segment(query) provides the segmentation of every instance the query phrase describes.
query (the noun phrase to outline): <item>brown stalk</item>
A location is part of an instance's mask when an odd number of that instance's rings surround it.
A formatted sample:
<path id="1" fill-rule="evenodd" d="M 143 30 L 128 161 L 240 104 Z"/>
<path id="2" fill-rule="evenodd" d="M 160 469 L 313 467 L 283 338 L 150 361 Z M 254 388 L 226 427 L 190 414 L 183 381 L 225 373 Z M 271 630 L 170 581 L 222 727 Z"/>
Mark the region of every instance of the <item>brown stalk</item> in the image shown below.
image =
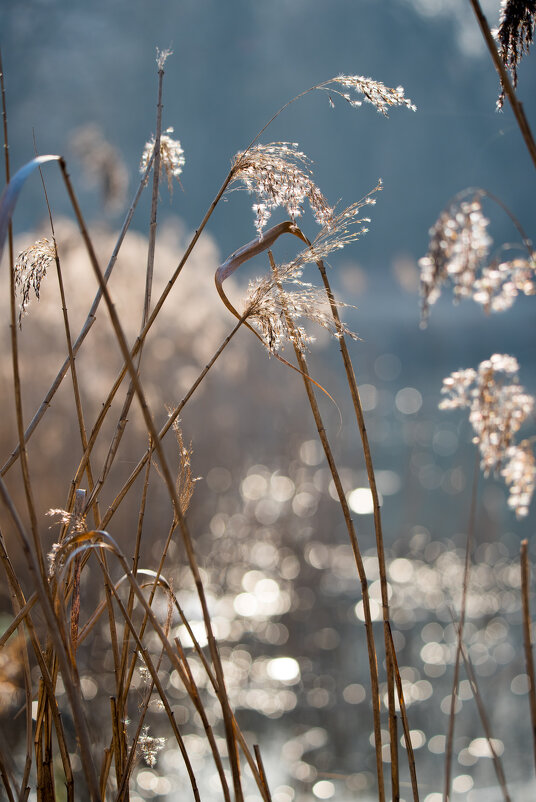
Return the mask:
<path id="1" fill-rule="evenodd" d="M 312 386 L 307 378 L 309 374 L 306 360 L 295 343 L 294 348 L 298 365 L 303 376 L 304 384 L 317 429 L 331 473 L 348 532 L 361 585 L 371 680 L 372 702 L 374 721 L 376 764 L 379 800 L 384 802 L 385 796 L 382 761 L 381 724 L 380 720 L 379 697 L 379 688 L 376 653 L 374 639 L 367 578 L 354 526 L 340 477 L 314 393 Z M 284 292 L 271 251 L 268 254 L 276 283 L 280 290 L 282 305 L 286 318 L 287 327 L 292 334 L 294 327 L 292 319 L 285 311 Z"/>
<path id="2" fill-rule="evenodd" d="M 403 691 L 403 687 L 401 678 L 390 624 L 389 625 L 389 643 L 400 709 L 405 740 L 408 757 L 408 764 L 410 772 L 412 790 L 414 802 L 419 802 L 419 796 L 414 752 L 412 744 L 406 706 Z"/>
<path id="3" fill-rule="evenodd" d="M 102 292 L 122 355 L 134 385 L 148 432 L 154 443 L 160 462 L 161 469 L 180 527 L 183 541 L 201 604 L 211 654 L 218 681 L 220 704 L 221 702 L 230 762 L 232 770 L 235 795 L 238 802 L 243 802 L 243 796 L 233 722 L 219 655 L 212 628 L 207 602 L 190 535 L 180 508 L 180 504 L 172 475 L 168 465 L 138 376 L 116 311 L 100 268 L 66 169 L 65 161 L 61 159 L 59 163 L 65 185 L 83 237 L 90 260 Z M 141 343 L 141 337 L 136 341 Z"/>
<path id="4" fill-rule="evenodd" d="M 153 278 L 156 237 L 158 198 L 161 161 L 160 145 L 162 124 L 162 95 L 164 71 L 163 66 L 163 61 L 159 61 L 157 112 L 155 140 L 151 214 L 144 303 L 141 327 L 146 323 L 149 312 Z M 99 487 L 103 486 L 110 471 L 126 427 L 128 414 L 134 395 L 134 386 L 131 380 L 126 396 L 114 436 L 111 443 L 99 480 Z M 115 626 L 111 618 L 111 628 L 118 702 L 119 706 L 125 697 L 122 687 L 124 660 L 120 658 Z M 125 630 L 125 635 L 123 643 L 123 655 L 128 649 L 128 630 Z M 141 346 L 137 356 L 136 369 L 139 373 L 142 357 Z M 121 707 L 118 714 L 121 719 L 124 715 L 124 711 Z M 132 605 L 133 598 L 131 592 L 129 601 Z M 84 452 L 88 452 L 87 443 Z M 110 603 L 109 610 L 113 609 Z"/>
<path id="5" fill-rule="evenodd" d="M 112 762 L 113 752 L 111 748 L 106 748 L 104 751 L 104 757 L 102 765 L 99 779 L 99 783 L 100 791 L 102 799 L 105 799 L 106 793 L 106 787 L 109 774 Z"/>
<path id="6" fill-rule="evenodd" d="M 333 319 L 337 327 L 339 346 L 351 394 L 358 427 L 360 434 L 368 481 L 373 501 L 373 512 L 381 591 L 388 694 L 389 728 L 390 735 L 392 791 L 393 800 L 398 800 L 399 794 L 397 717 L 395 704 L 394 669 L 393 657 L 394 647 L 391 639 L 387 576 L 379 497 L 368 436 L 359 392 L 351 359 L 346 343 L 344 332 L 337 305 L 333 295 L 323 261 L 319 260 L 317 264 L 327 295 Z"/>
<path id="7" fill-rule="evenodd" d="M 21 471 L 30 521 L 30 527 L 38 564 L 42 577 L 46 577 L 45 563 L 37 528 L 37 521 L 28 464 L 28 459 L 24 434 L 24 429 L 22 405 L 22 392 L 20 378 L 16 313 L 16 294 L 14 268 L 13 235 L 12 224 L 10 220 L 8 229 L 9 261 L 10 323 L 13 379 L 13 386 L 17 429 L 21 451 Z M 10 182 L 10 167 L 7 116 L 7 109 L 3 67 L 0 54 L 0 87 L 2 98 L 3 133 L 4 139 L 4 157 L 6 184 Z"/>
<path id="8" fill-rule="evenodd" d="M 469 0 L 495 67 L 499 75 L 502 87 L 509 100 L 519 128 L 530 156 L 536 168 L 536 144 L 533 137 L 531 129 L 526 118 L 522 104 L 518 99 L 509 77 L 507 70 L 502 59 L 499 54 L 488 23 L 480 5 L 479 0 Z"/>
<path id="9" fill-rule="evenodd" d="M 145 618 L 141 628 L 136 633 L 136 637 L 141 640 L 147 621 L 150 621 L 160 637 L 160 630 L 151 608 L 155 588 L 154 584 L 148 601 L 140 595 L 141 591 L 134 575 L 128 569 L 126 561 L 117 546 L 113 544 L 107 546 L 117 554 L 122 565 L 125 569 L 125 573 L 121 580 L 117 582 L 114 589 L 114 594 L 124 579 L 128 579 L 135 594 L 145 610 Z M 214 690 L 219 698 L 219 691 L 217 679 L 213 673 L 189 623 L 178 601 L 163 578 L 157 575 L 156 582 L 165 584 L 167 592 L 171 594 L 176 609 L 185 627 Z M 237 740 L 245 756 L 259 789 L 263 793 L 262 782 L 256 765 L 237 722 L 233 714 L 233 724 Z M 180 660 L 177 660 L 174 652 L 169 650 L 169 644 L 162 641 L 170 660 L 180 676 L 183 676 L 184 667 Z M 85 638 L 90 628 L 104 609 L 106 603 L 101 603 L 97 611 L 80 635 L 80 643 Z M 88 539 L 94 536 L 103 537 L 113 543 L 110 537 L 105 531 L 81 534 L 80 539 Z M 189 693 L 190 682 L 185 687 Z M 130 685 L 131 673 L 126 685 Z M 207 730 L 207 736 L 210 742 L 209 734 Z M 178 645 L 179 655 L 181 651 Z M 266 798 L 264 802 L 270 802 Z"/>
<path id="10" fill-rule="evenodd" d="M 186 617 L 175 596 L 174 597 L 174 604 L 193 644 L 195 651 L 201 662 L 216 694 L 218 694 L 217 682 L 205 656 Z M 237 739 L 250 768 L 250 769 L 265 802 L 271 802 L 264 794 L 264 789 L 258 768 L 253 758 L 238 724 L 233 713 L 233 722 Z M 182 648 L 174 639 L 180 654 L 182 654 Z M 185 664 L 190 677 L 191 673 L 188 665 Z"/>
<path id="11" fill-rule="evenodd" d="M 15 798 L 11 787 L 11 783 L 15 784 L 10 776 L 4 761 L 0 750 L 0 774 L 7 798 L 9 802 L 15 802 Z"/>
<path id="12" fill-rule="evenodd" d="M 121 731 L 121 723 L 118 714 L 116 699 L 113 695 L 110 699 L 110 710 L 112 726 L 112 741 L 110 751 L 113 754 L 117 787 L 119 787 L 121 783 L 122 771 L 121 750 L 120 746 L 121 740 L 120 729 Z"/>
<path id="13" fill-rule="evenodd" d="M 259 746 L 256 743 L 254 746 L 254 751 L 257 762 L 259 772 L 267 798 L 271 801 L 271 797 L 268 784 L 267 777 L 264 766 Z"/>
<path id="14" fill-rule="evenodd" d="M 493 741 L 491 729 L 483 701 L 478 686 L 474 670 L 468 654 L 465 647 L 462 642 L 461 651 L 466 671 L 477 706 L 477 707 L 488 745 L 491 753 L 497 778 L 503 794 L 505 802 L 512 802 L 507 788 L 506 781 L 500 758 L 496 751 Z"/>
<path id="15" fill-rule="evenodd" d="M 116 797 L 116 802 L 121 802 L 128 799 L 128 784 L 134 765 L 134 759 L 147 712 L 155 685 L 154 679 L 151 677 L 151 681 L 146 690 L 144 700 L 139 711 L 140 713 L 135 733 L 132 740 L 130 750 L 127 757 L 126 750 L 126 737 L 125 740 L 125 749 L 122 755 L 121 782 L 118 777 L 117 785 L 118 789 Z M 168 596 L 168 611 L 165 631 L 167 637 L 169 635 L 172 613 L 172 602 Z M 164 649 L 162 649 L 156 666 L 153 672 L 158 676 L 164 654 Z M 167 703 L 166 712 L 173 717 L 167 698 L 161 700 L 164 705 Z M 140 643 L 142 638 L 141 634 L 137 637 Z M 160 684 L 160 693 L 165 692 Z M 193 786 L 194 790 L 194 795 L 196 795 L 196 786 Z M 131 614 L 127 613 L 131 622 Z M 172 725 L 176 724 L 172 718 Z M 184 745 L 182 738 L 180 742 Z M 193 776 L 193 770 L 190 775 Z"/>
<path id="16" fill-rule="evenodd" d="M 2 649 L 10 638 L 29 614 L 38 599 L 36 591 L 34 592 L 30 598 L 21 606 L 13 619 L 0 638 L 0 649 Z M 4 546 L 0 550 L 0 560 L 4 560 Z M 0 535 L 0 541 L 2 539 Z"/>
<path id="17" fill-rule="evenodd" d="M 463 633 L 465 622 L 467 596 L 471 564 L 471 552 L 475 526 L 480 461 L 477 450 L 474 469 L 468 530 L 466 544 L 461 606 L 460 613 L 460 619 L 457 631 L 457 646 L 452 689 L 450 704 L 449 721 L 446 743 L 445 762 L 444 799 L 447 802 L 450 796 L 450 788 L 456 706 L 458 695 L 459 676 L 463 645 Z"/>
<path id="18" fill-rule="evenodd" d="M 31 671 L 26 640 L 24 633 L 24 629 L 21 625 L 17 638 L 21 652 L 24 671 L 25 706 L 26 728 L 26 758 L 21 782 L 20 795 L 27 785 L 32 763 L 32 731 L 33 727 L 32 714 L 32 701 L 33 697 Z M 10 559 L 5 548 L 3 536 L 0 532 L 0 557 L 6 572 L 12 608 L 15 614 L 21 609 L 20 600 L 24 601 L 24 595 L 17 578 Z M 21 618 L 19 626 L 23 622 Z"/>
<path id="19" fill-rule="evenodd" d="M 164 71 L 163 62 L 159 61 L 158 78 L 158 90 L 156 128 L 154 150 L 154 158 L 151 211 L 150 216 L 149 235 L 144 302 L 141 325 L 142 330 L 149 316 L 153 280 L 156 237 L 159 184 L 161 165 L 161 147 L 160 149 L 162 126 L 162 95 Z M 127 417 L 134 395 L 134 389 L 132 381 L 129 386 L 114 436 L 113 436 L 98 484 L 102 487 L 111 468 L 127 424 Z M 137 355 L 137 370 L 140 370 L 143 346 L 141 346 Z"/>
<path id="20" fill-rule="evenodd" d="M 528 541 L 524 539 L 521 543 L 520 557 L 521 569 L 521 582 L 524 644 L 525 654 L 526 668 L 529 679 L 529 695 L 532 731 L 534 759 L 536 769 L 536 685 L 533 654 L 532 643 L 532 623 L 530 609 L 530 567 L 528 555 Z"/>
<path id="21" fill-rule="evenodd" d="M 46 581 L 41 573 L 37 560 L 32 551 L 29 538 L 24 526 L 7 490 L 4 481 L 0 477 L 0 495 L 13 522 L 15 530 L 18 536 L 27 565 L 36 587 L 42 611 L 45 617 L 50 637 L 53 642 L 73 716 L 73 720 L 79 743 L 82 763 L 88 787 L 89 796 L 92 802 L 97 802 L 100 798 L 99 790 L 92 755 L 88 728 L 81 702 L 81 695 L 79 679 L 75 666 L 70 662 L 66 645 L 58 628 L 58 621 L 48 593 Z M 51 694 L 49 698 L 54 699 L 54 691 L 51 687 Z M 45 668 L 42 675 L 47 673 Z"/>
<path id="22" fill-rule="evenodd" d="M 175 642 L 184 671 L 180 673 L 181 679 L 201 719 L 212 752 L 222 787 L 225 802 L 231 802 L 228 785 L 221 759 L 217 746 L 212 728 L 209 722 L 196 684 L 188 662 L 186 656 L 178 638 L 174 638 Z"/>
<path id="23" fill-rule="evenodd" d="M 171 428 L 190 399 L 218 358 L 239 329 L 246 318 L 245 314 L 225 339 L 202 371 L 180 403 L 175 408 L 169 416 L 165 424 L 160 430 L 158 434 L 159 441 L 162 441 L 164 437 Z M 148 449 L 140 460 L 108 509 L 103 518 L 102 527 L 106 527 L 144 466 L 150 461 L 155 447 L 151 444 Z"/>
<path id="24" fill-rule="evenodd" d="M 19 625 L 24 620 L 38 665 L 40 669 L 41 679 L 45 686 L 54 721 L 57 739 L 66 780 L 68 802 L 73 799 L 73 791 L 74 783 L 70 761 L 61 719 L 57 706 L 53 681 L 49 673 L 42 648 L 40 644 L 28 609 L 27 614 L 19 620 Z M 3 538 L 0 532 L 0 559 L 6 572 L 14 610 L 26 607 L 24 596 L 4 544 Z M 32 701 L 31 682 L 26 686 L 26 702 L 27 708 L 26 715 L 31 720 L 27 724 L 27 757 L 21 787 L 21 795 L 26 785 L 28 768 L 28 762 L 31 767 L 31 757 L 33 742 L 31 705 Z M 21 631 L 21 638 L 24 642 L 24 648 L 26 651 L 26 639 Z"/>
<path id="25" fill-rule="evenodd" d="M 195 776 L 189 758 L 187 751 L 175 721 L 174 715 L 172 711 L 164 689 L 158 676 L 158 672 L 147 650 L 143 645 L 134 625 L 115 588 L 105 565 L 101 562 L 101 569 L 105 575 L 106 581 L 113 590 L 114 596 L 122 614 L 123 619 L 129 628 L 136 643 L 137 649 L 141 655 L 151 675 L 152 681 L 156 687 L 171 725 L 178 745 L 181 751 L 190 780 L 195 799 L 200 802 Z M 151 617 L 153 625 L 157 622 L 157 632 L 162 641 L 164 648 L 167 652 L 166 644 L 171 647 L 164 632 L 151 610 Z M 133 588 L 136 588 L 136 594 L 140 600 L 144 598 L 140 588 L 134 577 L 129 573 L 129 577 Z M 123 784 L 122 782 L 118 792 L 117 801 L 122 800 Z M 125 772 L 122 780 L 128 779 L 129 773 Z M 121 555 L 120 560 L 126 564 L 126 560 Z M 151 609 L 144 604 L 147 610 Z"/>
<path id="26" fill-rule="evenodd" d="M 73 387 L 73 392 L 83 452 L 87 447 L 87 436 L 79 387 L 78 378 L 73 351 L 70 325 L 62 273 L 52 214 L 42 168 L 38 167 L 49 218 L 52 239 L 54 247 L 54 253 L 58 283 L 60 294 L 70 369 Z M 89 490 L 93 489 L 93 479 L 91 465 L 89 459 L 86 468 Z M 93 511 L 96 527 L 100 525 L 98 506 L 94 505 Z M 34 148 L 36 156 L 38 155 L 34 135 Z"/>
<path id="27" fill-rule="evenodd" d="M 104 275 L 106 281 L 108 281 L 117 260 L 122 243 L 130 225 L 136 207 L 142 192 L 147 184 L 148 176 L 153 163 L 153 156 L 151 156 L 132 203 L 128 211 L 113 252 Z M 49 407 L 53 398 L 68 370 L 71 363 L 69 355 L 65 360 L 43 400 L 27 428 L 25 434 L 26 443 L 28 441 Z M 103 293 L 98 289 L 85 322 L 76 340 L 72 346 L 72 354 L 74 359 L 96 319 L 96 313 Z M 0 475 L 4 476 L 18 458 L 20 454 L 20 443 L 13 451 L 0 470 Z"/>
<path id="28" fill-rule="evenodd" d="M 139 512 L 135 546 L 132 562 L 134 576 L 136 576 L 139 560 L 143 523 L 146 506 L 151 466 L 150 460 L 147 464 L 146 469 Z M 123 636 L 123 641 L 121 657 L 119 686 L 120 692 L 119 702 L 124 716 L 126 709 L 126 704 L 128 692 L 130 685 L 130 676 L 125 684 L 125 680 L 130 644 L 130 630 L 125 628 Z M 134 604 L 134 595 L 132 589 L 129 589 L 129 596 L 127 604 L 127 611 L 129 616 L 132 616 Z"/>

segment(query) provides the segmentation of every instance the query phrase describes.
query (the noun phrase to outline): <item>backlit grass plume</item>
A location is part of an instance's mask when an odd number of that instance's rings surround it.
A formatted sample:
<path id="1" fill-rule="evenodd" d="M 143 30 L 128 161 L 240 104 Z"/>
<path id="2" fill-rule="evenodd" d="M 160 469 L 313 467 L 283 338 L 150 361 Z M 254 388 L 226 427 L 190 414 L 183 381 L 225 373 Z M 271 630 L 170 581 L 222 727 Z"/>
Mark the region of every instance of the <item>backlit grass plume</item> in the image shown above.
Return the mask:
<path id="1" fill-rule="evenodd" d="M 18 321 L 20 327 L 30 301 L 30 293 L 32 289 L 39 301 L 41 284 L 50 266 L 54 261 L 56 256 L 55 246 L 47 238 L 42 238 L 21 252 L 14 266 L 15 284 L 20 295 L 20 308 Z"/>
<path id="2" fill-rule="evenodd" d="M 174 139 L 170 136 L 174 131 L 174 127 L 168 127 L 165 132 L 161 135 L 160 142 L 160 174 L 165 170 L 168 183 L 168 189 L 172 193 L 173 181 L 174 178 L 178 180 L 185 164 L 185 157 L 183 149 L 179 140 Z M 141 159 L 140 166 L 140 172 L 144 173 L 147 168 L 155 146 L 155 140 L 153 136 L 145 145 Z"/>
<path id="3" fill-rule="evenodd" d="M 427 254 L 419 260 L 421 284 L 421 325 L 425 327 L 430 308 L 439 298 L 443 285 L 450 284 L 453 289 L 455 302 L 465 298 L 470 298 L 482 306 L 487 313 L 503 311 L 510 308 L 519 294 L 532 295 L 536 293 L 535 262 L 531 244 L 517 220 L 499 200 L 483 189 L 462 191 L 441 214 L 429 232 L 430 240 Z M 489 221 L 482 210 L 482 200 L 486 197 L 494 201 L 508 214 L 520 234 L 528 255 L 502 261 L 499 257 L 489 260 L 492 239 L 488 231 Z M 511 246 L 503 246 L 503 250 Z"/>
<path id="4" fill-rule="evenodd" d="M 245 301 L 245 307 L 248 313 L 248 320 L 258 327 L 268 348 L 272 353 L 278 350 L 284 341 L 293 342 L 302 353 L 313 339 L 301 326 L 297 325 L 298 320 L 308 320 L 319 325 L 336 337 L 345 334 L 356 340 L 358 336 L 343 325 L 340 332 L 329 310 L 325 290 L 316 288 L 312 284 L 301 281 L 304 268 L 327 258 L 333 252 L 341 249 L 367 232 L 370 218 L 361 216 L 362 207 L 375 204 L 374 193 L 382 188 L 380 182 L 365 198 L 332 217 L 330 225 L 324 226 L 310 245 L 301 251 L 291 262 L 278 266 L 273 273 L 250 282 Z M 286 319 L 287 314 L 294 325 L 289 328 Z"/>
<path id="5" fill-rule="evenodd" d="M 518 67 L 523 55 L 528 53 L 533 40 L 536 11 L 536 0 L 502 0 L 501 4 L 499 28 L 496 34 L 500 47 L 500 55 L 505 65 L 511 73 L 514 87 L 517 87 L 518 77 Z M 503 86 L 497 102 L 498 108 L 502 108 L 504 102 L 505 90 Z"/>
<path id="6" fill-rule="evenodd" d="M 383 116 L 388 116 L 388 108 L 396 106 L 404 106 L 410 110 L 415 111 L 416 107 L 409 98 L 405 98 L 404 89 L 401 85 L 393 89 L 386 86 L 381 82 L 361 76 L 353 75 L 340 75 L 324 83 L 320 84 L 315 88 L 327 91 L 330 95 L 330 101 L 333 106 L 332 94 L 340 96 L 354 108 L 361 106 L 363 101 L 372 104 Z M 353 89 L 359 98 L 353 98 L 346 90 Z M 360 95 L 364 100 L 359 99 Z"/>
<path id="7" fill-rule="evenodd" d="M 247 191 L 256 196 L 257 201 L 252 208 L 256 218 L 255 225 L 260 237 L 275 207 L 284 207 L 293 221 L 303 214 L 303 203 L 307 199 L 316 221 L 320 226 L 329 225 L 333 214 L 333 209 L 313 180 L 307 156 L 298 150 L 298 144 L 281 142 L 264 145 L 258 144 L 243 152 L 239 152 L 235 158 L 233 168 L 233 183 L 240 182 Z"/>
<path id="8" fill-rule="evenodd" d="M 440 404 L 441 409 L 469 408 L 469 421 L 475 433 L 473 440 L 479 447 L 482 468 L 486 475 L 500 472 L 510 487 L 509 506 L 514 509 L 518 517 L 526 516 L 533 491 L 536 476 L 533 453 L 527 440 L 520 445 L 515 444 L 514 437 L 528 417 L 532 415 L 534 408 L 534 398 L 525 392 L 518 379 L 519 366 L 515 358 L 508 355 L 494 354 L 487 360 L 480 363 L 477 370 L 467 369 L 454 372 L 443 381 L 442 394 L 446 396 Z"/>
<path id="9" fill-rule="evenodd" d="M 451 282 L 456 300 L 472 296 L 478 270 L 487 257 L 492 241 L 487 230 L 489 222 L 483 213 L 479 194 L 475 194 L 470 200 L 455 201 L 443 211 L 430 231 L 430 240 L 428 253 L 419 260 L 421 275 L 421 298 L 422 320 L 424 325 L 429 313 L 429 309 L 439 298 L 443 284 Z"/>

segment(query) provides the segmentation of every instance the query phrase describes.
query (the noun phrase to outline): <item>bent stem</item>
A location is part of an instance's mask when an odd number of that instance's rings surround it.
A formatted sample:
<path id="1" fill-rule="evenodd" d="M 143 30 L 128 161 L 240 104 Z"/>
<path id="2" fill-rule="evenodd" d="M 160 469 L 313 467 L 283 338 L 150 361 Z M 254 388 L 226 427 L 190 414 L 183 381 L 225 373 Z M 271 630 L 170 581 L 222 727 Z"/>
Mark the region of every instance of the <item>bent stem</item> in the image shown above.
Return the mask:
<path id="1" fill-rule="evenodd" d="M 295 353 L 319 436 L 331 473 L 348 532 L 361 585 L 370 671 L 375 743 L 376 764 L 379 800 L 384 802 L 385 794 L 383 774 L 378 672 L 367 578 L 354 526 L 340 477 L 310 380 L 307 363 L 301 351 L 294 341 Z M 284 292 L 271 251 L 268 251 L 270 263 L 281 297 L 281 301 L 289 331 L 294 332 L 294 324 L 286 309 Z"/>

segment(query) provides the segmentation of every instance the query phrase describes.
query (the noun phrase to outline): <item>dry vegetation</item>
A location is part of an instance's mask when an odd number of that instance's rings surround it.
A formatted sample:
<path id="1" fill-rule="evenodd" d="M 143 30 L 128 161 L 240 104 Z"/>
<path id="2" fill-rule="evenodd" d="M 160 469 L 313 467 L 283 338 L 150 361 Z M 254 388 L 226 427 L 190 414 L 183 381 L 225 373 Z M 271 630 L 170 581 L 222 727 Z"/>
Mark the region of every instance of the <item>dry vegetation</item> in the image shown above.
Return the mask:
<path id="1" fill-rule="evenodd" d="M 474 520 L 469 522 L 466 555 L 434 548 L 416 531 L 407 552 L 388 561 L 383 539 L 380 498 L 360 394 L 347 342 L 355 336 L 340 318 L 345 305 L 333 295 L 324 261 L 365 234 L 378 186 L 347 209 L 333 209 L 315 183 L 307 158 L 294 144 L 258 142 L 266 127 L 239 154 L 193 236 L 177 222 L 158 227 L 158 206 L 164 178 L 170 190 L 186 165 L 182 146 L 161 120 L 166 52 L 159 53 L 156 131 L 141 156 L 141 181 L 119 234 L 87 227 L 65 161 L 57 156 L 34 158 L 10 179 L 6 103 L 2 84 L 7 186 L 0 202 L 0 248 L 10 269 L 10 292 L 2 295 L 3 320 L 10 320 L 11 344 L 1 362 L 3 404 L 0 553 L 6 586 L 0 656 L 0 774 L 5 798 L 12 800 L 177 798 L 292 801 L 331 798 L 337 789 L 328 768 L 303 757 L 323 745 L 325 732 L 311 716 L 285 745 L 295 784 L 273 786 L 267 765 L 279 762 L 271 725 L 296 705 L 299 680 L 312 710 L 328 706 L 335 648 L 340 656 L 360 637 L 355 678 L 343 691 L 348 705 L 371 704 L 326 735 L 343 755 L 347 741 L 364 733 L 369 756 L 347 776 L 341 798 L 420 798 L 414 750 L 423 744 L 408 707 L 431 696 L 432 684 L 409 665 L 399 666 L 397 648 L 416 608 L 448 611 L 442 621 L 451 641 L 424 637 L 432 683 L 441 660 L 454 666 L 447 731 L 436 749 L 446 764 L 443 798 L 450 799 L 455 719 L 459 700 L 474 697 L 481 722 L 482 742 L 464 751 L 490 755 L 504 799 L 509 797 L 499 752 L 473 666 L 478 627 L 468 630 L 467 616 L 483 610 L 480 590 L 488 581 L 490 598 L 498 576 L 479 574 L 477 590 L 470 582 Z M 482 190 L 470 190 L 453 199 L 432 229 L 429 253 L 421 260 L 423 311 L 427 316 L 443 285 L 452 283 L 456 298 L 472 297 L 492 313 L 510 307 L 519 293 L 534 293 L 534 254 L 522 231 L 523 254 L 510 261 L 489 261 L 490 237 L 481 202 L 495 202 Z M 528 514 L 536 472 L 532 440 L 517 439 L 520 428 L 533 414 L 534 400 L 520 386 L 516 359 L 495 354 L 476 368 L 460 370 L 444 381 L 444 408 L 467 408 L 484 471 L 502 475 L 509 488 L 509 503 L 520 518 Z M 350 420 L 359 435 L 374 525 L 374 547 L 363 549 L 349 500 L 348 474 L 341 468 L 326 419 L 335 409 L 330 387 L 316 379 L 307 362 L 317 326 L 336 341 L 351 403 Z M 13 241 L 10 219 L 27 176 L 40 170 L 46 200 L 46 172 L 58 168 L 72 207 L 72 220 L 50 218 L 50 231 L 29 244 L 27 234 Z M 252 194 L 256 237 L 218 265 L 217 248 L 204 229 L 227 189 L 240 187 Z M 360 76 L 339 76 L 311 88 L 357 108 L 364 99 L 384 115 L 395 105 L 415 110 L 403 91 Z M 531 41 L 535 11 L 513 1 L 504 5 L 500 37 L 503 94 L 517 106 L 505 66 L 514 71 Z M 275 439 L 270 420 L 252 422 L 246 410 L 264 392 L 268 408 L 283 405 L 286 431 L 279 435 L 282 452 L 274 470 L 252 462 L 251 429 Z M 124 184 L 113 153 L 94 133 L 76 138 L 79 150 L 104 178 L 112 203 Z M 524 546 L 520 572 L 503 559 L 501 581 L 519 590 L 519 626 L 524 625 L 527 673 L 532 678 L 528 556 Z M 322 610 L 302 576 L 322 567 L 341 593 L 352 594 L 361 629 L 348 631 L 346 602 L 333 594 Z M 141 192 L 153 193 L 147 237 L 129 231 Z M 265 266 L 240 303 L 236 271 L 253 257 Z M 290 233 L 297 255 L 282 265 L 274 260 L 279 238 Z M 310 240 L 299 223 L 307 200 L 317 227 Z M 300 644 L 301 661 L 278 649 L 291 638 Z M 301 418 L 310 411 L 317 439 L 305 436 Z M 266 228 L 274 210 L 285 209 L 289 219 Z M 313 637 L 306 632 L 313 613 L 324 624 Z M 500 639 L 498 618 L 490 618 L 487 637 Z M 244 452 L 251 458 L 246 475 L 233 475 L 232 465 L 244 466 Z M 198 502 L 197 464 L 204 466 L 204 489 Z M 202 429 L 210 419 L 218 438 L 207 442 Z M 454 622 L 447 597 L 462 595 Z M 319 532 L 335 530 L 345 539 L 321 541 Z M 262 383 L 265 370 L 278 377 L 279 388 Z M 525 7 L 516 28 L 511 11 Z M 331 497 L 329 509 L 318 501 L 322 493 Z M 264 737 L 258 746 L 247 726 Z M 300 381 L 303 399 L 294 404 Z"/>

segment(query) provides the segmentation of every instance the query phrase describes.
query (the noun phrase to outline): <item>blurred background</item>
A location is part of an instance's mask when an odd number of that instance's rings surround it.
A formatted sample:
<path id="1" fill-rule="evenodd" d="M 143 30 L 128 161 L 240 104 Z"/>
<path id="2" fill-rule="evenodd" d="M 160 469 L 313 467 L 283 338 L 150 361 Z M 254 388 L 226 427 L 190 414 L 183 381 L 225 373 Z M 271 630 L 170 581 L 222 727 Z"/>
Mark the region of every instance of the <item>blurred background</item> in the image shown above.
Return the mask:
<path id="1" fill-rule="evenodd" d="M 187 162 L 172 196 L 161 186 L 157 285 L 163 287 L 226 175 L 233 158 L 284 103 L 308 87 L 342 73 L 366 75 L 393 87 L 402 85 L 418 110 L 394 109 L 386 120 L 370 104 L 353 110 L 337 97 L 332 109 L 324 93 L 311 93 L 289 107 L 260 140 L 294 142 L 312 159 L 315 180 L 330 202 L 345 207 L 383 181 L 367 235 L 332 258 L 331 278 L 338 296 L 351 306 L 344 318 L 361 339 L 351 346 L 382 496 L 394 622 L 424 800 L 439 801 L 454 655 L 452 613 L 459 601 L 475 454 L 466 415 L 437 411 L 442 379 L 457 368 L 473 367 L 496 351 L 518 357 L 522 385 L 535 392 L 534 300 L 521 297 L 510 311 L 488 317 L 470 300 L 454 307 L 449 289 L 432 309 L 427 329 L 420 329 L 418 259 L 428 251 L 428 230 L 455 194 L 468 187 L 482 187 L 502 199 L 531 237 L 534 226 L 533 168 L 509 108 L 497 113 L 498 80 L 466 0 L 264 0 L 154 0 L 150 1 L 4 0 L 0 9 L 0 40 L 5 75 L 12 168 L 16 169 L 38 152 L 64 154 L 104 264 L 138 183 L 140 156 L 156 122 L 156 48 L 171 50 L 164 81 L 164 127 L 173 126 Z M 369 696 L 359 589 L 327 470 L 304 406 L 302 385 L 243 331 L 237 336 L 181 419 L 186 443 L 192 441 L 194 475 L 201 477 L 189 512 L 210 591 L 239 719 L 261 742 L 275 801 L 366 798 L 373 781 Z M 515 799 L 529 798 L 530 732 L 521 645 L 518 556 L 520 539 L 534 535 L 533 514 L 521 522 L 508 510 L 502 482 L 480 480 L 473 576 L 466 638 L 485 699 L 494 698 L 487 710 Z M 220 261 L 255 236 L 250 196 L 233 191 L 220 203 L 164 310 L 146 354 L 144 381 L 154 408 L 165 418 L 165 404 L 176 404 L 234 323 L 213 289 L 212 276 Z M 377 578 L 372 520 L 367 502 L 363 459 L 335 343 L 321 331 L 310 355 L 311 372 L 338 403 L 320 399 L 355 515 L 372 582 Z M 57 293 L 50 281 L 22 326 L 26 416 L 33 414 L 64 356 Z M 63 505 L 77 460 L 67 392 L 53 405 L 47 426 L 32 445 L 42 511 Z M 501 798 L 469 686 L 464 676 L 456 728 L 454 790 L 461 800 Z M 141 318 L 150 193 L 144 193 L 110 287 L 132 338 Z M 81 326 L 95 289 L 56 169 L 48 167 L 47 185 L 64 252 L 72 318 Z M 120 364 L 102 309 L 91 348 L 79 358 L 88 415 L 95 413 Z M 36 177 L 29 181 L 13 218 L 19 251 L 49 231 L 42 189 Z M 137 798 L 171 799 L 184 784 L 180 760 L 170 748 L 154 768 L 139 769 Z M 495 251 L 520 239 L 505 212 L 489 203 L 485 208 Z M 171 675 L 169 687 L 195 759 L 203 761 L 205 745 Z M 536 120 L 536 76 L 531 55 L 519 69 L 519 94 L 530 122 Z M 156 489 L 151 500 L 151 561 L 158 555 L 170 515 Z M 1 369 L 4 406 L 11 404 L 8 317 L 3 314 Z M 145 447 L 143 436 L 123 447 L 115 480 L 119 486 Z M 263 261 L 244 266 L 229 293 L 239 300 L 248 279 L 267 270 Z M 6 412 L 0 433 L 3 461 L 15 444 L 13 423 Z M 106 651 L 88 651 L 88 698 Z M 126 544 L 134 513 L 118 516 L 117 533 Z M 483 3 L 491 25 L 498 24 L 498 1 Z M 188 599 L 187 574 L 177 567 L 176 584 Z M 302 226 L 313 237 L 317 226 L 307 211 Z M 281 259 L 293 251 L 285 242 Z"/>

